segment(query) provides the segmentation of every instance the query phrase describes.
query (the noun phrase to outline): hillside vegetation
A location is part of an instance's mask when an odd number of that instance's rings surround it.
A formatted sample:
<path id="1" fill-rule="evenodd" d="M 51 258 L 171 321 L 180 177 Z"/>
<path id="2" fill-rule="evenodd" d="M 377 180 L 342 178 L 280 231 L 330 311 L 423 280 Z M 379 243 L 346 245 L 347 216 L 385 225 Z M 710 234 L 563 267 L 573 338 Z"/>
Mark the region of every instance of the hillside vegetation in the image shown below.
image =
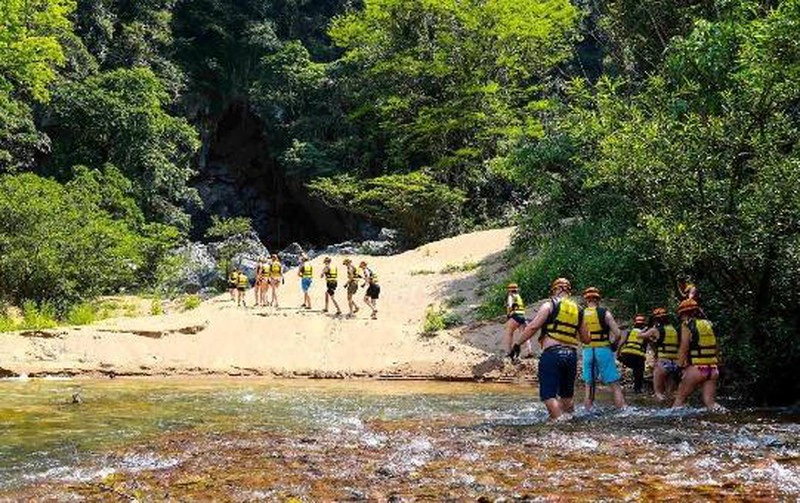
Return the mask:
<path id="1" fill-rule="evenodd" d="M 674 305 L 674 278 L 679 272 L 693 275 L 722 337 L 729 383 L 759 401 L 793 401 L 800 395 L 794 369 L 800 361 L 800 188 L 800 0 L 594 0 L 243 0 L 151 0 L 4 0 L 0 5 L 0 295 L 4 303 L 46 305 L 62 317 L 78 302 L 125 288 L 149 289 L 158 282 L 168 251 L 191 237 L 203 236 L 214 217 L 254 217 L 259 231 L 279 246 L 287 224 L 330 240 L 330 229 L 351 229 L 363 221 L 398 228 L 408 246 L 472 229 L 517 223 L 510 274 L 532 298 L 542 296 L 554 275 L 567 275 L 580 287 L 595 283 L 617 302 L 622 316 L 663 304 Z M 229 205 L 213 198 L 224 171 L 237 183 Z M 485 310 L 490 315 L 502 290 L 498 285 Z"/>

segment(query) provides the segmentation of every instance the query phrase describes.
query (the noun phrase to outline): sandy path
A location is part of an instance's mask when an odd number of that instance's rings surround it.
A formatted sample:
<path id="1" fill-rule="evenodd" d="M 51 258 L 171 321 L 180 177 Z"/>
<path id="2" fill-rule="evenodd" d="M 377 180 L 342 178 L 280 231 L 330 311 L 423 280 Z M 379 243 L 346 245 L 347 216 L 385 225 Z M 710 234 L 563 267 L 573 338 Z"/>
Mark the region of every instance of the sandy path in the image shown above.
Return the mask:
<path id="1" fill-rule="evenodd" d="M 472 324 L 430 337 L 420 335 L 426 306 L 455 297 L 465 298 L 458 310 L 466 323 L 472 322 L 477 287 L 500 267 L 500 255 L 510 242 L 511 228 L 472 233 L 437 242 L 391 257 L 351 257 L 357 262 L 364 258 L 380 276 L 382 289 L 378 321 L 369 320 L 365 305 L 356 319 L 338 318 L 321 312 L 324 295 L 324 280 L 315 278 L 312 288 L 313 311 L 298 310 L 302 297 L 295 269 L 288 272 L 286 284 L 280 290 L 281 308 L 237 308 L 225 294 L 210 300 L 193 311 L 168 315 L 108 320 L 88 327 L 57 329 L 33 336 L 0 333 L 0 372 L 9 375 L 73 374 L 96 373 L 131 375 L 211 374 L 301 376 L 374 376 L 472 378 L 474 367 L 488 358 L 497 345 L 501 328 L 498 324 Z M 481 265 L 471 270 L 442 273 L 443 269 L 472 263 Z M 322 272 L 322 256 L 312 262 L 317 276 Z M 347 299 L 342 287 L 336 293 L 343 310 Z M 343 276 L 342 257 L 333 257 Z M 362 305 L 363 289 L 357 294 Z M 252 291 L 247 300 L 252 303 Z"/>

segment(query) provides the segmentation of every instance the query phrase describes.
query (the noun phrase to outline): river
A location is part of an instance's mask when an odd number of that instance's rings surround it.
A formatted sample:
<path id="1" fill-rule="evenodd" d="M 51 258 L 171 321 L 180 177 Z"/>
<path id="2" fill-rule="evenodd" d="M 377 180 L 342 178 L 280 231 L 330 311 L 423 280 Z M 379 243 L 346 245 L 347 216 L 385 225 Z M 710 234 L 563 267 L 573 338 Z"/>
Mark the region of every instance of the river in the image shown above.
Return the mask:
<path id="1" fill-rule="evenodd" d="M 626 411 L 616 412 L 602 393 L 598 412 L 586 414 L 579 408 L 572 422 L 548 426 L 544 408 L 529 385 L 391 381 L 324 381 L 245 379 L 117 379 L 102 380 L 70 379 L 0 380 L 0 499 L 120 500 L 205 499 L 241 501 L 261 500 L 341 500 L 546 499 L 558 498 L 625 500 L 684 498 L 798 500 L 800 493 L 800 409 L 739 409 L 726 414 L 711 414 L 692 408 L 677 412 L 655 406 L 647 397 L 637 398 Z"/>

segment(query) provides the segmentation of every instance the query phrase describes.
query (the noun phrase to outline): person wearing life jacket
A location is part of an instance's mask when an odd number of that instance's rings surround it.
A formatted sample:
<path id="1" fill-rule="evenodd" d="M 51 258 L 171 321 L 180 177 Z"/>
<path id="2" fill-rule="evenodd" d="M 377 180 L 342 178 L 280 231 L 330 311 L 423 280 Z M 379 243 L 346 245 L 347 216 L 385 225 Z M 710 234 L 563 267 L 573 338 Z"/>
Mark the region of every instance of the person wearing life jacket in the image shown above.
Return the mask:
<path id="1" fill-rule="evenodd" d="M 651 314 L 651 327 L 641 333 L 641 337 L 652 343 L 655 348 L 656 362 L 653 372 L 653 384 L 655 397 L 659 401 L 664 401 L 668 388 L 673 389 L 681 379 L 681 369 L 678 365 L 679 333 L 669 321 L 669 317 L 666 309 L 660 307 L 654 309 Z"/>
<path id="2" fill-rule="evenodd" d="M 265 258 L 260 256 L 256 269 L 255 291 L 256 301 L 256 306 L 267 306 L 268 275 L 268 270 Z"/>
<path id="3" fill-rule="evenodd" d="M 531 322 L 527 324 L 518 343 L 514 345 L 513 351 L 519 351 L 519 347 L 533 337 L 536 332 L 541 330 L 538 340 L 543 350 L 539 358 L 538 373 L 540 397 L 548 410 L 551 421 L 570 418 L 574 408 L 573 400 L 575 380 L 577 372 L 577 351 L 579 332 L 583 319 L 583 310 L 570 298 L 571 284 L 566 278 L 557 278 L 551 285 L 551 298 L 542 305 Z"/>
<path id="4" fill-rule="evenodd" d="M 236 301 L 237 284 L 238 280 L 238 274 L 239 274 L 238 270 L 234 269 L 230 273 L 227 280 L 227 286 L 229 293 L 231 297 L 231 301 Z"/>
<path id="5" fill-rule="evenodd" d="M 581 338 L 584 343 L 582 357 L 583 365 L 583 377 L 586 388 L 584 404 L 586 410 L 591 410 L 594 404 L 596 385 L 597 380 L 608 386 L 613 392 L 614 403 L 617 408 L 625 408 L 625 402 L 623 392 L 619 383 L 620 374 L 616 366 L 615 354 L 612 348 L 612 342 L 616 342 L 620 335 L 620 330 L 610 310 L 600 306 L 601 295 L 599 289 L 595 287 L 589 287 L 582 293 L 587 306 L 583 309 L 583 321 L 581 325 Z"/>
<path id="6" fill-rule="evenodd" d="M 272 254 L 270 263 L 268 264 L 269 278 L 269 287 L 271 288 L 272 294 L 269 304 L 277 308 L 278 306 L 278 300 L 277 291 L 279 286 L 285 282 L 283 273 L 284 269 L 283 265 L 276 254 Z"/>
<path id="7" fill-rule="evenodd" d="M 248 277 L 241 270 L 237 270 L 237 279 L 236 283 L 237 297 L 237 306 L 241 306 L 246 307 L 246 302 L 245 295 L 247 290 L 250 286 L 250 282 Z"/>
<path id="8" fill-rule="evenodd" d="M 347 298 L 349 310 L 348 317 L 352 317 L 360 310 L 354 299 L 354 295 L 358 292 L 358 281 L 361 277 L 361 275 L 356 267 L 352 264 L 352 260 L 349 258 L 345 258 L 342 264 L 346 267 L 347 275 L 347 282 L 346 284 Z"/>
<path id="9" fill-rule="evenodd" d="M 688 398 L 698 386 L 702 386 L 702 399 L 707 408 L 714 411 L 725 410 L 716 401 L 716 391 L 719 374 L 719 349 L 713 325 L 709 320 L 698 317 L 700 307 L 694 299 L 690 298 L 681 302 L 678 309 L 678 314 L 681 318 L 680 337 L 680 343 L 678 353 L 678 365 L 684 368 L 682 378 L 677 390 L 673 407 L 681 407 L 685 405 Z"/>
<path id="10" fill-rule="evenodd" d="M 617 357 L 622 364 L 633 371 L 634 381 L 634 393 L 641 393 L 643 389 L 647 342 L 649 341 L 641 336 L 646 330 L 646 317 L 642 314 L 637 314 L 634 318 L 633 327 L 631 330 L 624 332 L 617 351 Z"/>
<path id="11" fill-rule="evenodd" d="M 326 257 L 323 261 L 325 265 L 323 269 L 321 277 L 325 278 L 326 282 L 325 305 L 324 312 L 328 313 L 329 300 L 332 301 L 336 309 L 336 316 L 342 315 L 339 305 L 334 296 L 336 288 L 338 287 L 338 267 L 331 265 L 331 257 Z"/>
<path id="12" fill-rule="evenodd" d="M 364 260 L 359 264 L 364 280 L 362 287 L 367 286 L 367 290 L 364 299 L 365 304 L 372 309 L 371 319 L 377 319 L 378 310 L 377 309 L 377 303 L 380 293 L 380 286 L 378 282 L 378 275 L 373 270 L 369 268 L 366 262 Z"/>
<path id="13" fill-rule="evenodd" d="M 301 289 L 304 295 L 304 299 L 301 307 L 305 309 L 311 309 L 311 302 L 309 290 L 313 280 L 313 266 L 309 262 L 309 257 L 305 254 L 301 256 L 301 263 L 298 269 L 298 275 L 301 279 Z"/>
<path id="14" fill-rule="evenodd" d="M 506 310 L 507 319 L 505 326 L 504 342 L 507 350 L 507 356 L 514 361 L 518 358 L 519 354 L 514 352 L 514 332 L 525 327 L 527 323 L 525 316 L 525 304 L 519 292 L 519 286 L 515 283 L 510 283 L 507 287 Z"/>

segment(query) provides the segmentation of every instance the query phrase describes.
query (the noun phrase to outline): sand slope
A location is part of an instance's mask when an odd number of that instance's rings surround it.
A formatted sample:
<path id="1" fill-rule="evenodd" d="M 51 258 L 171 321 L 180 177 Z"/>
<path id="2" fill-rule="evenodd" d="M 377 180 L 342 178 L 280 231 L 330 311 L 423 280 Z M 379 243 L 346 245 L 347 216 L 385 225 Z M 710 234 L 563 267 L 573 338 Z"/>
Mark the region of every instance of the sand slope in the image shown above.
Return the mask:
<path id="1" fill-rule="evenodd" d="M 500 325 L 495 323 L 473 323 L 478 286 L 489 282 L 502 267 L 501 254 L 510 242 L 511 228 L 471 233 L 437 242 L 394 256 L 365 258 L 380 276 L 382 289 L 379 320 L 368 320 L 368 310 L 364 306 L 355 320 L 321 313 L 325 281 L 315 277 L 312 289 L 313 311 L 299 310 L 302 298 L 296 270 L 289 271 L 285 285 L 280 290 L 281 308 L 237 308 L 225 294 L 208 301 L 195 310 L 169 315 L 108 320 L 88 327 L 58 329 L 25 336 L 18 334 L 0 334 L 0 368 L 7 375 L 75 374 L 98 373 L 125 375 L 214 374 L 340 377 L 344 376 L 473 378 L 477 369 L 492 370 L 484 365 L 493 351 L 499 351 Z M 430 336 L 420 335 L 426 306 L 456 297 L 464 298 L 457 309 L 467 326 Z M 346 312 L 345 291 L 340 287 L 336 296 Z M 322 257 L 313 261 L 316 276 L 322 272 Z M 342 257 L 333 257 L 343 276 Z M 253 292 L 248 292 L 248 302 L 253 303 Z M 362 305 L 363 289 L 357 293 Z M 442 273 L 457 268 L 469 270 Z M 476 269 L 468 264 L 481 264 Z"/>

